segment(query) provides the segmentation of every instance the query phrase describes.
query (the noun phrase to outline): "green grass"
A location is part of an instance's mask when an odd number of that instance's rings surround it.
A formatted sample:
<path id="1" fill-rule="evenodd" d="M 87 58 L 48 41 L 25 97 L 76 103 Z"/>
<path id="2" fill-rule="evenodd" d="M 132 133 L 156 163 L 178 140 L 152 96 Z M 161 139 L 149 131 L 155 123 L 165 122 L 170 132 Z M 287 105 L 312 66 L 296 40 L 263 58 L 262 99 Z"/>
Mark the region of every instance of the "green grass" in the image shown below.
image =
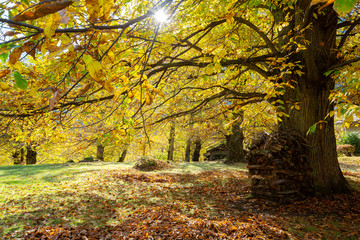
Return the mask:
<path id="1" fill-rule="evenodd" d="M 149 183 L 139 183 L 133 184 L 132 179 L 114 179 L 114 174 L 129 174 L 138 174 L 142 172 L 132 170 L 132 163 L 107 163 L 95 162 L 93 163 L 67 164 L 55 164 L 24 166 L 0 166 L 0 207 L 0 220 L 2 224 L 0 231 L 5 235 L 36 226 L 42 226 L 60 224 L 69 224 L 73 226 L 86 225 L 97 227 L 118 223 L 124 217 L 131 214 L 139 207 L 157 205 L 161 200 L 165 205 L 167 197 L 174 198 L 183 195 L 179 189 L 167 192 L 160 191 L 153 197 L 153 186 L 149 187 Z M 213 170 L 245 170 L 245 163 L 234 166 L 228 166 L 219 162 L 201 163 L 176 163 L 174 168 L 161 171 L 151 172 L 146 175 L 157 174 L 193 174 Z M 181 183 L 175 181 L 174 186 L 180 187 Z"/>
<path id="2" fill-rule="evenodd" d="M 345 217 L 345 221 L 339 220 L 338 213 L 334 213 L 328 202 L 316 203 L 312 200 L 305 204 L 314 204 L 314 207 L 298 205 L 314 212 L 303 214 L 299 207 L 283 206 L 282 210 L 266 206 L 263 202 L 253 201 L 249 196 L 249 181 L 247 175 L 246 164 L 228 165 L 218 162 L 176 163 L 172 168 L 151 172 L 143 172 L 133 169 L 131 163 L 113 163 L 95 162 L 89 163 L 22 166 L 0 166 L 0 239 L 16 239 L 29 229 L 48 226 L 55 226 L 87 227 L 93 229 L 112 226 L 127 226 L 135 223 L 151 229 L 152 219 L 159 222 L 159 212 L 172 213 L 172 219 L 165 219 L 169 224 L 186 219 L 192 224 L 196 222 L 207 229 L 208 220 L 219 224 L 223 222 L 232 232 L 241 227 L 250 232 L 257 231 L 265 236 L 271 236 L 281 232 L 286 233 L 294 239 L 310 238 L 314 237 L 325 239 L 332 235 L 340 238 L 345 235 L 354 240 L 358 235 L 352 233 L 360 230 L 353 218 L 356 214 L 351 211 L 339 214 Z M 357 158 L 341 158 L 340 161 L 346 176 L 354 185 L 359 184 L 358 166 L 360 162 Z M 351 199 L 347 204 L 353 208 Z M 337 202 L 333 206 L 340 206 Z"/>

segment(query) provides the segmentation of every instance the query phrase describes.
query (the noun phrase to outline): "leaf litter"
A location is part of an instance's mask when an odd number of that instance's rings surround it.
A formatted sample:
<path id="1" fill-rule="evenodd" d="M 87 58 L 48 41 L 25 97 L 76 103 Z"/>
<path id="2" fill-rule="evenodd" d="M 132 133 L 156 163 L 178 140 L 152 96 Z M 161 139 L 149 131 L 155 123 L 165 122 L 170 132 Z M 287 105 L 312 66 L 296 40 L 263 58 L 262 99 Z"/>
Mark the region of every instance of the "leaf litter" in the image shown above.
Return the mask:
<path id="1" fill-rule="evenodd" d="M 152 172 L 143 172 L 132 169 L 94 171 L 81 177 L 81 181 L 72 181 L 66 180 L 51 184 L 46 192 L 31 192 L 32 185 L 26 186 L 30 194 L 15 198 L 8 197 L 2 210 L 8 211 L 0 219 L 3 224 L 0 229 L 5 239 L 201 239 L 358 239 L 360 235 L 360 196 L 358 192 L 347 195 L 336 196 L 332 199 L 323 199 L 313 198 L 288 204 L 279 204 L 251 198 L 246 171 L 217 169 L 198 173 Z M 356 175 L 356 180 L 360 181 L 356 172 L 351 172 L 351 176 Z"/>

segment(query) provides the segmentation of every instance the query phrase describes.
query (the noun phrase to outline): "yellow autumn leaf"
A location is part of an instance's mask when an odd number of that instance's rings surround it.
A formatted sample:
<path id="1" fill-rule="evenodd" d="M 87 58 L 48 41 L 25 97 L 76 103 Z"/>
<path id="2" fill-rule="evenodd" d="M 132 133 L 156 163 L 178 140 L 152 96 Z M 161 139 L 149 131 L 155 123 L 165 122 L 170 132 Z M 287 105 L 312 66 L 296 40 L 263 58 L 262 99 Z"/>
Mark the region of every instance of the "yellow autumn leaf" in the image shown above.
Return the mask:
<path id="1" fill-rule="evenodd" d="M 102 67 L 101 63 L 95 60 L 89 55 L 84 55 L 83 58 L 84 61 L 90 76 L 94 79 L 96 80 L 100 78 L 101 78 Z"/>
<path id="2" fill-rule="evenodd" d="M 120 79 L 122 80 L 123 84 L 124 85 L 128 85 L 129 83 L 129 79 L 125 76 L 121 76 Z"/>
<path id="3" fill-rule="evenodd" d="M 146 89 L 151 89 L 154 87 L 152 85 L 148 84 L 143 84 L 142 87 Z"/>
<path id="4" fill-rule="evenodd" d="M 225 16 L 227 24 L 229 24 L 233 23 L 234 19 L 233 16 L 234 18 L 235 14 L 234 12 L 231 12 Z"/>
<path id="5" fill-rule="evenodd" d="M 119 90 L 117 91 L 115 91 L 114 96 L 112 100 L 114 101 L 112 102 L 117 102 L 123 91 Z"/>
<path id="6" fill-rule="evenodd" d="M 113 51 L 109 51 L 107 54 L 107 56 L 110 58 L 107 58 L 111 60 L 110 61 L 112 64 L 116 59 L 115 55 Z"/>
<path id="7" fill-rule="evenodd" d="M 28 8 L 25 12 L 21 12 L 19 15 L 15 16 L 12 20 L 17 21 L 21 21 L 32 20 L 40 18 L 50 14 L 55 13 L 69 6 L 73 3 L 73 0 L 59 0 L 55 1 L 43 1 L 39 3 Z"/>
<path id="8" fill-rule="evenodd" d="M 114 1 L 99 0 L 100 10 L 100 17 L 99 15 L 100 20 L 105 21 L 109 19 L 110 19 L 110 10 L 112 9 Z"/>
<path id="9" fill-rule="evenodd" d="M 9 61 L 11 64 L 15 64 L 20 58 L 22 53 L 23 52 L 21 48 L 16 48 L 10 53 L 9 57 Z"/>
<path id="10" fill-rule="evenodd" d="M 172 35 L 164 37 L 163 42 L 170 45 L 171 44 L 175 42 L 176 40 L 177 39 L 173 36 Z"/>
<path id="11" fill-rule="evenodd" d="M 10 73 L 10 70 L 4 70 L 0 72 L 0 78 L 2 78 Z"/>
<path id="12" fill-rule="evenodd" d="M 132 91 L 129 91 L 128 93 L 128 97 L 131 99 L 133 99 L 134 95 Z"/>
<path id="13" fill-rule="evenodd" d="M 152 91 L 157 94 L 161 96 L 161 97 L 165 97 L 165 94 L 163 92 L 156 88 L 153 88 Z"/>
<path id="14" fill-rule="evenodd" d="M 353 114 L 349 114 L 351 115 L 346 116 L 344 121 L 347 123 L 351 124 L 354 120 Z"/>
<path id="15" fill-rule="evenodd" d="M 133 91 L 134 97 L 134 98 L 140 101 L 141 99 L 141 94 L 139 90 L 135 90 Z"/>
<path id="16" fill-rule="evenodd" d="M 114 88 L 110 82 L 105 81 L 103 84 L 104 89 L 110 93 L 113 93 L 114 92 Z"/>
<path id="17" fill-rule="evenodd" d="M 151 104 L 153 101 L 153 96 L 148 92 L 146 92 L 145 95 L 145 101 L 147 105 L 151 105 Z"/>
<path id="18" fill-rule="evenodd" d="M 50 16 L 47 20 L 45 24 L 44 31 L 45 36 L 49 38 L 50 38 L 54 35 L 57 28 L 59 24 L 58 21 L 60 18 L 60 14 L 58 13 L 57 13 L 50 15 Z"/>
<path id="19" fill-rule="evenodd" d="M 99 18 L 100 11 L 100 7 L 99 0 L 86 0 L 86 6 L 88 13 L 90 17 L 90 20 L 95 20 Z"/>
<path id="20" fill-rule="evenodd" d="M 207 75 L 212 75 L 214 71 L 213 70 L 213 66 L 208 66 L 205 71 Z"/>
<path id="21" fill-rule="evenodd" d="M 36 97 L 37 93 L 37 89 L 33 87 L 33 88 L 30 89 L 29 94 L 30 96 L 35 97 Z"/>
<path id="22" fill-rule="evenodd" d="M 9 88 L 8 84 L 1 82 L 0 83 L 0 89 L 3 90 L 8 90 L 10 87 Z"/>
<path id="23" fill-rule="evenodd" d="M 360 117 L 360 112 L 356 111 L 355 114 L 359 119 Z"/>
<path id="24" fill-rule="evenodd" d="M 310 4 L 310 6 L 311 6 L 315 5 L 319 3 L 324 3 L 329 1 L 327 0 L 312 0 Z"/>
<path id="25" fill-rule="evenodd" d="M 62 43 L 62 44 L 66 45 L 72 43 L 72 41 L 66 34 L 62 34 L 60 37 L 60 39 Z"/>

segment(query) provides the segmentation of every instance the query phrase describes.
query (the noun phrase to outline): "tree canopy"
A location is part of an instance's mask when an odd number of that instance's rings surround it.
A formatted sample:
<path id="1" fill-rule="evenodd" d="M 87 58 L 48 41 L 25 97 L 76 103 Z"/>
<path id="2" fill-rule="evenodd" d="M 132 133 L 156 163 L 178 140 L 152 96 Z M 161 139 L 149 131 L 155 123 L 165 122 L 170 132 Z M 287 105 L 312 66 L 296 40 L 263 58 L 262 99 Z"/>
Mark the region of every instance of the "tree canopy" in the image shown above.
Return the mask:
<path id="1" fill-rule="evenodd" d="M 64 129 L 84 128 L 99 125 L 102 130 L 120 138 L 128 135 L 128 129 L 142 129 L 148 138 L 148 129 L 163 121 L 196 114 L 200 122 L 206 122 L 212 119 L 222 119 L 230 124 L 234 120 L 229 116 L 245 110 L 249 116 L 260 116 L 271 124 L 278 122 L 280 126 L 298 132 L 308 139 L 311 146 L 315 146 L 308 154 L 313 172 L 316 191 L 341 192 L 345 183 L 336 159 L 333 117 L 336 109 L 338 116 L 345 116 L 345 124 L 351 123 L 354 114 L 359 115 L 360 108 L 356 99 L 359 83 L 359 6 L 356 0 L 296 0 L 287 1 L 263 0 L 223 0 L 211 1 L 191 0 L 139 1 L 135 0 L 113 1 L 92 0 L 80 1 L 9 1 L 2 2 L 1 23 L 2 41 L 0 47 L 0 58 L 3 63 L 0 70 L 1 105 L 0 114 L 5 132 L 12 128 L 19 140 L 31 142 L 52 135 L 55 140 L 65 133 Z M 156 14 L 160 10 L 168 15 L 166 21 L 157 21 Z M 320 168 L 325 165 L 336 170 L 325 176 Z M 325 156 L 332 160 L 331 164 L 326 164 Z"/>

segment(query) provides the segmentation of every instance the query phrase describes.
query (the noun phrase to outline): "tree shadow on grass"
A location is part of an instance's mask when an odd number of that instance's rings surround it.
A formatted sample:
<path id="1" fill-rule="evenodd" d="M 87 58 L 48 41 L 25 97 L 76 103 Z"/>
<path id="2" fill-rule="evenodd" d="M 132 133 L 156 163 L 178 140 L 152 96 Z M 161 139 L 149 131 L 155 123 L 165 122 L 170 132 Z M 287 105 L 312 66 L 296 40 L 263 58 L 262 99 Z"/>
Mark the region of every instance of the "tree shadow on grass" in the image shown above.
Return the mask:
<path id="1" fill-rule="evenodd" d="M 341 196 L 333 201 L 327 200 L 310 199 L 286 205 L 269 204 L 264 201 L 248 198 L 249 192 L 249 187 L 245 180 L 246 176 L 242 172 L 220 171 L 204 172 L 197 174 L 156 173 L 122 172 L 113 171 L 106 178 L 112 182 L 96 181 L 91 189 L 86 192 L 81 192 L 74 189 L 67 191 L 50 194 L 41 194 L 35 199 L 23 198 L 13 203 L 17 206 L 29 206 L 30 201 L 34 210 L 13 214 L 0 220 L 3 224 L 3 229 L 21 230 L 21 228 L 9 228 L 9 224 L 16 224 L 35 229 L 42 226 L 55 227 L 60 225 L 68 229 L 69 234 L 77 234 L 86 228 L 89 234 L 99 228 L 111 229 L 115 227 L 120 235 L 125 233 L 137 239 L 134 234 L 142 234 L 140 238 L 149 238 L 146 234 L 156 234 L 170 240 L 173 236 L 170 229 L 176 229 L 177 234 L 190 230 L 189 236 L 199 236 L 203 232 L 211 230 L 208 236 L 213 239 L 220 239 L 221 233 L 232 234 L 247 237 L 262 233 L 265 238 L 282 239 L 280 229 L 287 229 L 281 224 L 284 219 L 289 220 L 319 217 L 323 219 L 337 215 L 349 214 L 342 224 L 345 226 L 360 214 L 353 211 L 360 211 L 359 204 L 354 201 L 358 195 L 350 198 Z M 312 220 L 303 223 L 300 227 L 317 222 Z M 39 230 L 42 236 L 49 233 Z M 317 229 L 327 229 L 319 224 Z M 189 238 L 185 233 L 180 239 Z M 111 227 L 112 219 L 117 223 Z M 246 235 L 241 235 L 242 231 L 246 231 Z M 224 229 L 220 230 L 220 222 Z M 121 211 L 128 212 L 122 215 Z"/>
<path id="2" fill-rule="evenodd" d="M 75 192 L 59 192 L 61 193 L 46 194 L 14 200 L 11 204 L 15 204 L 20 207 L 18 213 L 10 214 L 3 218 L 0 218 L 2 225 L 0 229 L 0 236 L 4 236 L 9 235 L 7 239 L 13 239 L 19 236 L 24 229 L 29 229 L 37 227 L 62 225 L 60 226 L 83 226 L 98 227 L 105 226 L 111 218 L 116 218 L 117 201 L 106 198 L 94 193 L 83 193 L 79 194 Z M 34 209 L 27 211 L 22 211 L 23 208 Z"/>

